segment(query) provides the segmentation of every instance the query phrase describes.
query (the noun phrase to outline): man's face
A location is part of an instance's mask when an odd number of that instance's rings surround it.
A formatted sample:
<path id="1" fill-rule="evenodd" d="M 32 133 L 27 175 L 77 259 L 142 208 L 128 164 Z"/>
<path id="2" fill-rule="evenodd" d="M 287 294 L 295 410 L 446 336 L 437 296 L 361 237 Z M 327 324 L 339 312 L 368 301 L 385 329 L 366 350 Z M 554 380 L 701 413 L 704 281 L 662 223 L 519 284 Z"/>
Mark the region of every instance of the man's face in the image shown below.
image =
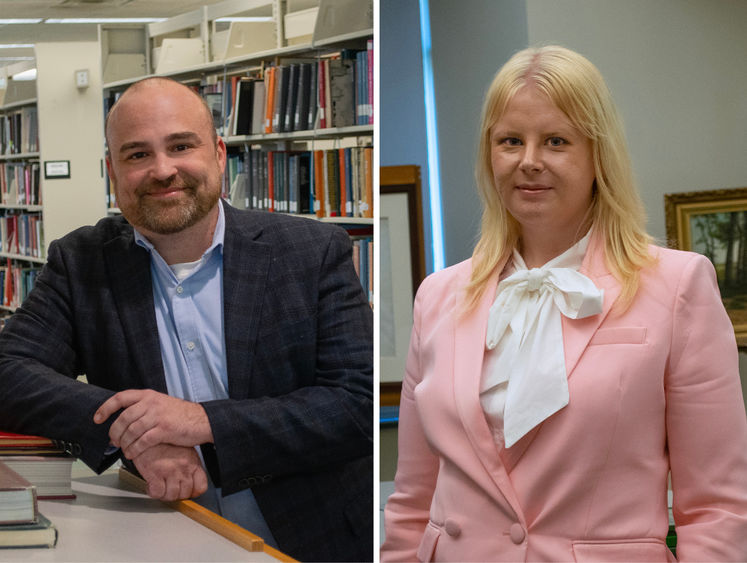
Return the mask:
<path id="1" fill-rule="evenodd" d="M 140 85 L 123 95 L 109 119 L 107 134 L 109 154 L 107 166 L 119 207 L 127 220 L 145 235 L 154 234 L 172 234 L 190 227 L 206 216 L 220 199 L 221 179 L 226 159 L 226 150 L 222 140 L 214 141 L 212 119 L 198 97 L 181 85 L 163 81 L 153 81 Z"/>

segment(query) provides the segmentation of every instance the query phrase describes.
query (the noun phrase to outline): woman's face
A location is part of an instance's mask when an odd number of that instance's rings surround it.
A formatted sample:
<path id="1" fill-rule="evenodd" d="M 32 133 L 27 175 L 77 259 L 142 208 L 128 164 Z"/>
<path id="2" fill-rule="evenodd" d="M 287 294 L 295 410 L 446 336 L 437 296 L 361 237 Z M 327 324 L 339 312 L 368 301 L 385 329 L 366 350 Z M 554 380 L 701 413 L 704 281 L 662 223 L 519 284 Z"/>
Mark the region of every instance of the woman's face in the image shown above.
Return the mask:
<path id="1" fill-rule="evenodd" d="M 591 204 L 595 176 L 591 141 L 572 125 L 567 116 L 544 94 L 533 85 L 525 85 L 513 96 L 501 118 L 491 128 L 491 159 L 494 181 L 507 209 L 521 226 L 523 238 L 551 233 L 557 242 L 570 246 L 579 235 L 585 234 L 584 222 L 590 219 L 585 215 Z"/>

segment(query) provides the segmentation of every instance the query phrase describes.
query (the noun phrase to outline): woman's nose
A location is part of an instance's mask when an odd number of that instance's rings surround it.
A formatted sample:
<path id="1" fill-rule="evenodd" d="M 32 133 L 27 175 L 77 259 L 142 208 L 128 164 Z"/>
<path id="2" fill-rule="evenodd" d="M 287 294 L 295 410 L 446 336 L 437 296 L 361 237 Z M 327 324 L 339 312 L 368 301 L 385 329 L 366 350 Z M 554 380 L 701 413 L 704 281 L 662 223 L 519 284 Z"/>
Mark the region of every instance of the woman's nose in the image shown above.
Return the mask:
<path id="1" fill-rule="evenodd" d="M 534 173 L 541 172 L 544 167 L 542 162 L 541 151 L 537 148 L 536 148 L 529 145 L 525 146 L 520 164 L 521 171 L 527 173 Z"/>

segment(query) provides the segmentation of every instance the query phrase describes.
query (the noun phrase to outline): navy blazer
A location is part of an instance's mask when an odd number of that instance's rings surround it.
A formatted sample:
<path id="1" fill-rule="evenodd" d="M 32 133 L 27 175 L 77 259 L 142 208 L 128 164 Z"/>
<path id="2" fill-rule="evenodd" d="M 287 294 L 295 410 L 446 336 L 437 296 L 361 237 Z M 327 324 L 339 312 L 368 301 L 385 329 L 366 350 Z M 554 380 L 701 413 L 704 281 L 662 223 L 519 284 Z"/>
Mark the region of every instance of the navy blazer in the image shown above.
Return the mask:
<path id="1" fill-rule="evenodd" d="M 207 464 L 213 479 L 228 494 L 250 487 L 282 551 L 302 560 L 371 560 L 373 547 L 372 467 L 373 433 L 372 313 L 353 268 L 349 236 L 343 229 L 309 220 L 255 211 L 240 211 L 224 204 L 226 223 L 224 250 L 224 313 L 229 399 L 203 403 L 214 435 L 214 446 L 202 448 L 215 463 Z M 134 242 L 133 229 L 121 216 L 101 219 L 96 226 L 80 228 L 50 245 L 48 260 L 31 293 L 0 334 L 0 428 L 58 439 L 95 471 L 102 471 L 116 460 L 106 456 L 109 424 L 95 425 L 91 419 L 98 406 L 116 391 L 144 387 L 167 393 L 154 310 L 149 253 Z M 78 374 L 86 374 L 89 385 L 75 380 Z"/>

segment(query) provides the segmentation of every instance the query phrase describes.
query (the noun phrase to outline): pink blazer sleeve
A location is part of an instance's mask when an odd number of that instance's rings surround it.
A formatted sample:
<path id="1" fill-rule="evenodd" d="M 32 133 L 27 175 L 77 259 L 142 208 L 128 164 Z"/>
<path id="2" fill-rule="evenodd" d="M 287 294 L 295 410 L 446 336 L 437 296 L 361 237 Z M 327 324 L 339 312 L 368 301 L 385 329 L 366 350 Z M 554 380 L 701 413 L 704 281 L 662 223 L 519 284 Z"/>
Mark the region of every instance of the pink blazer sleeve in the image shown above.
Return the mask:
<path id="1" fill-rule="evenodd" d="M 413 326 L 401 395 L 398 436 L 398 462 L 395 480 L 395 492 L 390 496 L 385 509 L 385 541 L 381 549 L 381 562 L 406 561 L 417 561 L 416 553 L 429 519 L 430 506 L 438 472 L 438 460 L 429 447 L 417 413 L 414 398 L 414 388 L 422 380 L 419 339 L 424 297 L 428 280 L 421 285 L 415 300 L 413 316 Z"/>
<path id="2" fill-rule="evenodd" d="M 671 355 L 665 380 L 667 403 L 667 434 L 674 500 L 673 508 L 677 535 L 677 558 L 681 561 L 747 561 L 747 425 L 732 325 L 721 303 L 713 266 L 705 257 L 695 254 L 682 271 L 674 309 Z"/>

